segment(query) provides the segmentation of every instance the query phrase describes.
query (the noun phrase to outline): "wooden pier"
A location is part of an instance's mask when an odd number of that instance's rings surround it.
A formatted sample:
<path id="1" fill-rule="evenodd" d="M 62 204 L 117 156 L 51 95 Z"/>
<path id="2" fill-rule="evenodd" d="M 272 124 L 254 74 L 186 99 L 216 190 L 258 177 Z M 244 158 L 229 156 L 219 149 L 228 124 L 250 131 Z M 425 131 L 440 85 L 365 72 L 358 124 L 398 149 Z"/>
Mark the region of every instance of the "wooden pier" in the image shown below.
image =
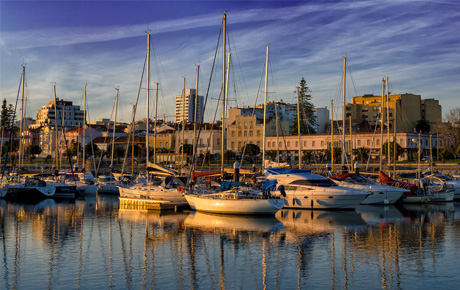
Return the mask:
<path id="1" fill-rule="evenodd" d="M 148 211 L 173 211 L 175 212 L 190 208 L 187 202 L 173 202 L 161 200 L 156 200 L 137 198 L 129 198 L 119 197 L 120 203 L 119 209 L 129 210 Z"/>

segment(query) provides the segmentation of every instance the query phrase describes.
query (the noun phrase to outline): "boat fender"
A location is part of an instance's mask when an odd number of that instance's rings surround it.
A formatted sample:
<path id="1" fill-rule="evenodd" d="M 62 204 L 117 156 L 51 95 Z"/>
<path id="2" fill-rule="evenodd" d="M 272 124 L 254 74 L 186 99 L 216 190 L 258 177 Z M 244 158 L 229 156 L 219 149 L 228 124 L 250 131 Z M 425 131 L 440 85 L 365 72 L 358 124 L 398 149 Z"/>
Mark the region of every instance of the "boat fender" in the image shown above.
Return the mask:
<path id="1" fill-rule="evenodd" d="M 295 205 L 296 203 L 296 199 L 294 198 L 293 197 L 292 205 Z"/>
<path id="2" fill-rule="evenodd" d="M 178 191 L 181 192 L 185 190 L 185 187 L 182 185 L 181 184 L 178 188 Z"/>
<path id="3" fill-rule="evenodd" d="M 286 193 L 285 190 L 284 185 L 280 185 L 278 188 L 278 192 L 279 190 L 281 194 L 283 197 L 286 197 Z"/>

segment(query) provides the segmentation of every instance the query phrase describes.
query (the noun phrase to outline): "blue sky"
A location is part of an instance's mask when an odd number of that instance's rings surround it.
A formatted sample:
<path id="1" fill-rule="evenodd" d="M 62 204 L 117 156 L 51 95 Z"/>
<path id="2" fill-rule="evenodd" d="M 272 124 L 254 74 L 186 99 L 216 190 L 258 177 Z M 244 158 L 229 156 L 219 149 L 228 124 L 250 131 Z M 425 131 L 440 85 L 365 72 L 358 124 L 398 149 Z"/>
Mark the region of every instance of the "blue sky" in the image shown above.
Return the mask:
<path id="1" fill-rule="evenodd" d="M 212 62 L 223 11 L 227 11 L 232 55 L 230 105 L 254 105 L 263 68 L 266 46 L 270 46 L 269 100 L 295 101 L 295 88 L 303 76 L 309 85 L 315 107 L 329 107 L 332 98 L 337 105 L 341 100 L 340 84 L 344 55 L 348 60 L 352 78 L 347 78 L 347 103 L 352 96 L 367 94 L 381 95 L 381 79 L 389 75 L 392 93 L 412 93 L 440 100 L 444 113 L 460 104 L 460 1 L 415 1 L 393 0 L 371 1 L 102 1 L 8 1 L 0 0 L 0 97 L 14 103 L 17 94 L 22 64 L 26 65 L 27 95 L 27 115 L 35 118 L 37 109 L 52 99 L 52 83 L 56 83 L 58 97 L 82 104 L 83 88 L 86 83 L 90 121 L 111 117 L 115 96 L 115 86 L 120 88 L 118 120 L 129 121 L 132 106 L 136 98 L 146 50 L 146 31 L 150 31 L 153 48 L 151 71 L 151 89 L 160 81 L 158 113 L 171 121 L 174 114 L 174 97 L 182 91 L 182 77 L 186 77 L 186 87 L 194 88 L 196 65 L 200 65 L 199 92 L 203 95 L 208 85 Z M 221 79 L 221 57 L 218 58 L 218 66 L 210 92 L 212 99 L 205 114 L 207 121 L 212 119 Z M 141 94 L 139 118 L 145 118 L 145 82 Z M 262 103 L 262 90 L 257 103 Z M 153 100 L 150 113 L 153 118 Z"/>

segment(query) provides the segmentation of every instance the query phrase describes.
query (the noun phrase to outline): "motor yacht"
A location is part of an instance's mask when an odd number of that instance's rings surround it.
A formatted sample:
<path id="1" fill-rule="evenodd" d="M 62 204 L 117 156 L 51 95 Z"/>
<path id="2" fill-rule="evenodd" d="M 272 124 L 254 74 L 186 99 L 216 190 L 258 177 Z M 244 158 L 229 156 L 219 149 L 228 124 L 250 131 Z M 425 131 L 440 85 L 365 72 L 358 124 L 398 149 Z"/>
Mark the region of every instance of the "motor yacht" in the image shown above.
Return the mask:
<path id="1" fill-rule="evenodd" d="M 311 170 L 303 169 L 268 168 L 265 173 L 267 180 L 276 180 L 279 185 L 277 189 L 278 193 L 286 195 L 285 208 L 308 209 L 332 209 L 351 210 L 356 208 L 369 194 L 363 190 L 339 186 L 329 179 L 325 177 L 311 173 Z"/>
<path id="2" fill-rule="evenodd" d="M 360 174 L 352 173 L 343 173 L 329 177 L 332 181 L 341 186 L 355 189 L 359 189 L 364 190 L 370 194 L 360 203 L 366 205 L 393 204 L 402 197 L 403 193 L 409 192 L 409 190 L 385 185 L 380 185 L 373 181 Z"/>

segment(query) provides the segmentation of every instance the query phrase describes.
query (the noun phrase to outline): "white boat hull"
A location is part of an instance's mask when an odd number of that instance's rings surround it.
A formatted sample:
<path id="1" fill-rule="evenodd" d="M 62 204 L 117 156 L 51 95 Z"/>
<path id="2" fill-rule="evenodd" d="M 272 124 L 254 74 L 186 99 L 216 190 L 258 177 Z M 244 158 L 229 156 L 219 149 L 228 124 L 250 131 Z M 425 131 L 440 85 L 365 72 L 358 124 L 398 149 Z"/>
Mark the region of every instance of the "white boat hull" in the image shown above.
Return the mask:
<path id="1" fill-rule="evenodd" d="M 430 197 L 428 196 L 406 196 L 404 194 L 402 198 L 404 204 L 405 203 L 427 203 L 430 201 Z"/>
<path id="2" fill-rule="evenodd" d="M 97 192 L 100 193 L 106 193 L 115 194 L 119 194 L 119 188 L 117 187 L 118 183 L 116 182 L 112 182 L 114 183 L 99 183 L 98 185 Z"/>
<path id="3" fill-rule="evenodd" d="M 437 192 L 429 195 L 430 199 L 430 202 L 452 202 L 454 199 L 454 192 Z"/>
<path id="4" fill-rule="evenodd" d="M 120 197 L 127 198 L 136 198 L 154 200 L 174 202 L 185 202 L 186 200 L 181 192 L 177 188 L 171 189 L 167 189 L 163 187 L 159 186 L 140 185 L 136 185 L 131 187 L 119 187 Z"/>
<path id="5" fill-rule="evenodd" d="M 325 192 L 316 193 L 313 191 L 294 191 L 286 191 L 286 195 L 285 208 L 302 209 L 340 209 L 345 210 L 350 209 L 354 209 L 367 197 L 367 193 L 363 192 L 362 194 L 337 194 Z"/>
<path id="6" fill-rule="evenodd" d="M 187 194 L 185 197 L 191 208 L 198 211 L 227 214 L 274 214 L 284 206 L 284 200 L 280 199 L 245 198 L 237 199 L 223 198 L 219 198 L 218 195 L 193 195 Z"/>

